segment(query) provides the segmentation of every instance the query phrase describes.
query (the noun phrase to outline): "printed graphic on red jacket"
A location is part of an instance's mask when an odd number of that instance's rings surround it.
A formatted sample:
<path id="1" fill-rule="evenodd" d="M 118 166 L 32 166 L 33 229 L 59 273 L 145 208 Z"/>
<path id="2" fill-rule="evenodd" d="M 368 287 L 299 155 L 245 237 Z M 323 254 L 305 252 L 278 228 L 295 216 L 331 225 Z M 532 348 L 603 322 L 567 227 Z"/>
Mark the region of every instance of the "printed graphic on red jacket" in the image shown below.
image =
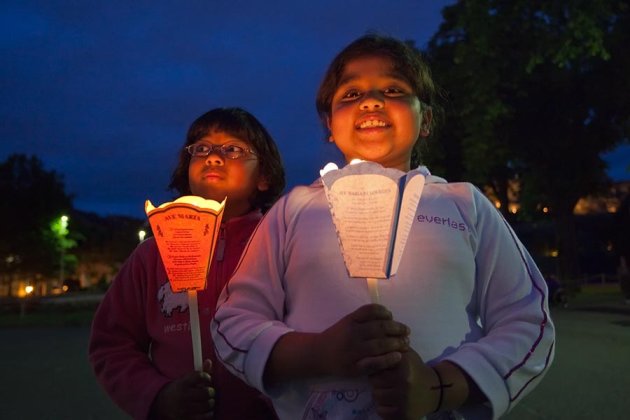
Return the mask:
<path id="1" fill-rule="evenodd" d="M 188 310 L 188 301 L 186 292 L 174 293 L 171 288 L 170 283 L 167 282 L 162 285 L 158 291 L 158 300 L 161 305 L 161 311 L 166 317 L 171 317 L 174 310 L 178 309 L 178 312 L 182 313 Z"/>

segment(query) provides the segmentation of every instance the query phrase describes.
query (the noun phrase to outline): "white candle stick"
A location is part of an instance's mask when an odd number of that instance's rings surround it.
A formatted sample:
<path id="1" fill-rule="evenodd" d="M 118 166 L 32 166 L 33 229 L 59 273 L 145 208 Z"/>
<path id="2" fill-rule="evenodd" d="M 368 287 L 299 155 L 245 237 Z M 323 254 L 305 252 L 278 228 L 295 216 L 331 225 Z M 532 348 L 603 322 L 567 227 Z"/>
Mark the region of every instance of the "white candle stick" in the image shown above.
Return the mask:
<path id="1" fill-rule="evenodd" d="M 189 313 L 191 329 L 192 343 L 193 353 L 194 369 L 199 372 L 203 372 L 202 357 L 202 349 L 200 333 L 200 325 L 198 307 L 197 294 L 197 290 L 187 290 L 188 296 Z"/>
<path id="2" fill-rule="evenodd" d="M 372 303 L 380 303 L 380 300 L 378 288 L 378 279 L 374 278 L 367 278 L 367 280 L 368 288 Z"/>

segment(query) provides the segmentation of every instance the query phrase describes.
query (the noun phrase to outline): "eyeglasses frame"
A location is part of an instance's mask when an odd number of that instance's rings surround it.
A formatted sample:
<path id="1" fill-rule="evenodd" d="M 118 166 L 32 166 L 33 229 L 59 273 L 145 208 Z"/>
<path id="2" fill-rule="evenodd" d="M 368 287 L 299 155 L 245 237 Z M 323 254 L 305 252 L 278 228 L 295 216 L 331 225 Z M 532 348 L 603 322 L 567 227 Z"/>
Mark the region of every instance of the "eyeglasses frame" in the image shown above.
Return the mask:
<path id="1" fill-rule="evenodd" d="M 191 157 L 195 157 L 206 158 L 212 154 L 217 154 L 226 159 L 233 160 L 254 160 L 252 159 L 243 159 L 248 153 L 254 156 L 258 157 L 259 156 L 249 148 L 242 147 L 236 144 L 232 144 L 228 143 L 219 145 L 209 144 L 203 144 L 209 148 L 208 154 L 195 154 L 192 149 L 200 144 L 194 143 L 184 147 Z M 226 151 L 225 153 L 224 148 L 230 146 L 241 148 L 245 153 L 238 157 L 232 158 L 227 156 Z"/>

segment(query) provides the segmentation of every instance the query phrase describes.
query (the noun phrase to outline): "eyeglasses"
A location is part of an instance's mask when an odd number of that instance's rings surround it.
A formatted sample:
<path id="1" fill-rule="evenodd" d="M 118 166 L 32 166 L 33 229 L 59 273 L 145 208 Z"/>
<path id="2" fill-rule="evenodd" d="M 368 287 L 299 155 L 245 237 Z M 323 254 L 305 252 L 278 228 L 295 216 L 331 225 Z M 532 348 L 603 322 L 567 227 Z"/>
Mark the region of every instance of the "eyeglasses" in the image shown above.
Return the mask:
<path id="1" fill-rule="evenodd" d="M 194 157 L 206 157 L 215 152 L 225 158 L 234 160 L 239 159 L 248 154 L 257 156 L 253 151 L 233 144 L 213 145 L 202 143 L 188 145 L 185 148 L 190 155 Z"/>

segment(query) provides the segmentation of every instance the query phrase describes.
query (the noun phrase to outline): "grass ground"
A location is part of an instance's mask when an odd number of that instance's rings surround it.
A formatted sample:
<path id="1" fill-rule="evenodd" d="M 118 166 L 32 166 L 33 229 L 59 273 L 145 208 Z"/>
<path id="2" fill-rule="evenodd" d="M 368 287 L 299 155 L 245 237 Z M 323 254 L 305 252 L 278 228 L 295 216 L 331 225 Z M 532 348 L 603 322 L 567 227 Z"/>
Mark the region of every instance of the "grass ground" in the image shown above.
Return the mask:
<path id="1" fill-rule="evenodd" d="M 622 301 L 623 299 L 622 293 L 619 284 L 615 283 L 607 283 L 603 284 L 589 284 L 580 286 L 578 291 L 573 294 L 570 298 L 570 303 L 573 305 L 590 304 L 596 304 L 608 302 Z"/>
<path id="2" fill-rule="evenodd" d="M 32 308 L 26 308 L 22 314 L 18 308 L 11 311 L 0 311 L 0 328 L 7 327 L 35 327 L 84 326 L 90 326 L 96 306 L 95 304 L 87 305 L 67 304 L 69 305 L 48 305 Z M 574 307 L 593 305 L 600 305 L 608 303 L 622 303 L 623 299 L 619 284 L 591 284 L 581 286 L 578 291 L 572 294 L 569 299 L 569 306 Z"/>
<path id="3" fill-rule="evenodd" d="M 68 295 L 57 298 L 47 298 L 26 300 L 14 298 L 10 300 L 6 298 L 0 301 L 0 328 L 7 327 L 51 327 L 72 326 L 76 327 L 90 326 L 99 300 L 84 301 L 84 297 L 96 295 Z"/>
<path id="4" fill-rule="evenodd" d="M 27 312 L 23 314 L 17 313 L 0 314 L 0 328 L 9 327 L 49 327 L 72 326 L 90 326 L 94 313 L 94 309 L 78 309 L 69 311 L 47 311 Z"/>

